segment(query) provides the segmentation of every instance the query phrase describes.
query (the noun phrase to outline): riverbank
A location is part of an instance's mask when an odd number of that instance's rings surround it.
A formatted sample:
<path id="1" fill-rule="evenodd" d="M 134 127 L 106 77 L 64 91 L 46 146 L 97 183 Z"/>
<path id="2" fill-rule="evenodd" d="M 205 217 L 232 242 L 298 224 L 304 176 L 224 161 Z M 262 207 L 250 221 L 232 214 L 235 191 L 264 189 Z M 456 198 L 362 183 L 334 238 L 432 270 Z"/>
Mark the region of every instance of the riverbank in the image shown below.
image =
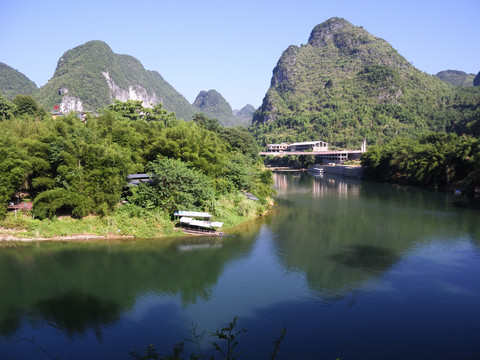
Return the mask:
<path id="1" fill-rule="evenodd" d="M 270 171 L 291 172 L 302 172 L 307 171 L 315 173 L 320 173 L 340 175 L 348 177 L 358 178 L 362 178 L 364 169 L 363 167 L 354 165 L 347 165 L 337 164 L 325 165 L 317 164 L 307 169 L 303 168 L 281 167 L 267 167 Z"/>
<path id="2" fill-rule="evenodd" d="M 266 169 L 273 171 L 278 171 L 295 172 L 299 172 L 297 171 L 303 172 L 309 170 L 305 168 L 301 168 L 283 167 L 268 167 L 267 165 Z"/>
<path id="3" fill-rule="evenodd" d="M 93 215 L 78 219 L 70 217 L 60 217 L 42 220 L 34 219 L 29 213 L 17 214 L 17 218 L 13 213 L 9 214 L 5 220 L 0 222 L 0 242 L 56 241 L 107 240 L 145 238 L 165 238 L 183 236 L 194 236 L 183 233 L 170 218 L 170 215 L 157 209 L 148 210 L 131 205 L 122 205 L 110 215 L 102 217 Z M 266 202 L 251 200 L 239 193 L 233 196 L 225 196 L 215 201 L 212 212 L 216 220 L 225 223 L 221 232 L 232 230 L 245 223 L 264 215 L 273 204 L 273 200 L 268 198 Z"/>

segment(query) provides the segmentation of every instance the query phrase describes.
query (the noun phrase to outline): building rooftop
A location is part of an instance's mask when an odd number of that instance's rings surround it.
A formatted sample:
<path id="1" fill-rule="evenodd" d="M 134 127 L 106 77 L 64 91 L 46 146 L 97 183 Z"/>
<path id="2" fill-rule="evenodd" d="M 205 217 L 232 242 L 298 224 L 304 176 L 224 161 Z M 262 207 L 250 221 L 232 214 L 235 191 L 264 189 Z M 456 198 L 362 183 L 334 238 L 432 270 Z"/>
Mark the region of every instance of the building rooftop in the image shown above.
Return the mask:
<path id="1" fill-rule="evenodd" d="M 327 144 L 326 142 L 322 141 L 312 141 L 308 142 L 304 142 L 294 143 L 290 144 L 290 146 L 309 145 L 314 145 L 318 143 L 322 143 Z"/>

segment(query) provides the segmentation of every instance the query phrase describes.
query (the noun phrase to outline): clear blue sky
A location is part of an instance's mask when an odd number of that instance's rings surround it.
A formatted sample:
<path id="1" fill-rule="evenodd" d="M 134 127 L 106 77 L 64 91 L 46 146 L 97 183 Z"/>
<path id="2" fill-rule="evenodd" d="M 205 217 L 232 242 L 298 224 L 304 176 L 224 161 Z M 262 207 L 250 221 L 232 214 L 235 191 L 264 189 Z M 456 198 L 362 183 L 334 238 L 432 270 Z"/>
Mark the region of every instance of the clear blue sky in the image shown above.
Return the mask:
<path id="1" fill-rule="evenodd" d="M 140 60 L 146 69 L 157 71 L 191 103 L 201 90 L 215 89 L 222 94 L 235 110 L 248 104 L 259 107 L 269 86 L 273 69 L 282 53 L 288 46 L 305 44 L 313 27 L 332 17 L 340 17 L 357 26 L 362 26 L 373 35 L 384 39 L 417 68 L 429 74 L 449 69 L 458 70 L 476 74 L 480 71 L 480 24 L 480 0 L 445 1 L 441 0 L 308 0 L 274 1 L 250 0 L 234 1 L 226 0 L 110 1 L 0 0 L 0 61 L 20 71 L 40 86 L 44 85 L 53 75 L 58 60 L 64 52 L 91 40 L 104 40 L 115 53 L 130 55 Z"/>

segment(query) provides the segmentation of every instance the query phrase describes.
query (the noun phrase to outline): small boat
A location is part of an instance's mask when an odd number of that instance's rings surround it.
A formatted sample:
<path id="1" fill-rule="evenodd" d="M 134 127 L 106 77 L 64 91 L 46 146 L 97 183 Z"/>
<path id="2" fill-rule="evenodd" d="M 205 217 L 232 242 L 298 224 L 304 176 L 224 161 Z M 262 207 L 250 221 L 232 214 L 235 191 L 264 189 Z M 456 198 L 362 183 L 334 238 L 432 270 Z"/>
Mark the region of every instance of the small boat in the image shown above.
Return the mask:
<path id="1" fill-rule="evenodd" d="M 175 217 L 180 218 L 179 221 L 180 226 L 183 232 L 191 234 L 204 235 L 218 235 L 222 236 L 224 234 L 221 232 L 217 232 L 217 230 L 221 229 L 224 223 L 215 221 L 207 220 L 196 220 L 196 218 L 204 218 L 211 219 L 212 215 L 208 213 L 200 212 L 180 211 L 174 212 Z"/>

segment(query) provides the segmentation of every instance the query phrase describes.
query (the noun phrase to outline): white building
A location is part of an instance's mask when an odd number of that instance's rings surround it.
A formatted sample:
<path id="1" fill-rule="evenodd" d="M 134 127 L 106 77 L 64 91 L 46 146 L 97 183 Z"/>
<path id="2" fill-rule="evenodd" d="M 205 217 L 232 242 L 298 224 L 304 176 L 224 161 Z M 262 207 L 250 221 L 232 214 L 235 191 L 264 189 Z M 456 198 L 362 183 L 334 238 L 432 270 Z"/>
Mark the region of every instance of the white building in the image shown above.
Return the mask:
<path id="1" fill-rule="evenodd" d="M 314 152 L 328 151 L 328 143 L 321 141 L 312 141 L 310 142 L 303 142 L 290 144 L 288 148 L 288 151 L 296 152 L 303 151 L 308 151 L 312 150 Z"/>
<path id="2" fill-rule="evenodd" d="M 287 143 L 283 143 L 279 144 L 268 144 L 267 147 L 269 152 L 280 152 L 287 151 L 289 144 Z"/>

